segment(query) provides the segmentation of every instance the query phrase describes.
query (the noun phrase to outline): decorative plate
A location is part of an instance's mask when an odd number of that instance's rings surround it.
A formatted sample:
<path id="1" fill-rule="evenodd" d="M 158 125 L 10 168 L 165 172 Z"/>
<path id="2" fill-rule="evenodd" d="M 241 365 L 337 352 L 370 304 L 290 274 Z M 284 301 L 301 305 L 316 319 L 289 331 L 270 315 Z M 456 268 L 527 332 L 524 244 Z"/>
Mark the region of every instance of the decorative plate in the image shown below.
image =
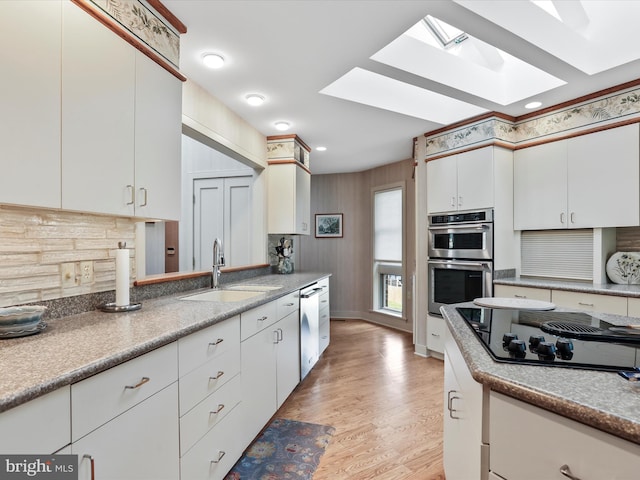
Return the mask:
<path id="1" fill-rule="evenodd" d="M 550 302 L 528 299 L 500 297 L 485 297 L 473 299 L 473 302 L 477 305 L 492 308 L 501 308 L 525 310 L 552 310 L 556 308 L 555 304 Z"/>
<path id="2" fill-rule="evenodd" d="M 640 284 L 640 253 L 636 252 L 615 252 L 609 259 L 606 264 L 606 271 L 607 275 L 612 282 L 618 284 Z"/>

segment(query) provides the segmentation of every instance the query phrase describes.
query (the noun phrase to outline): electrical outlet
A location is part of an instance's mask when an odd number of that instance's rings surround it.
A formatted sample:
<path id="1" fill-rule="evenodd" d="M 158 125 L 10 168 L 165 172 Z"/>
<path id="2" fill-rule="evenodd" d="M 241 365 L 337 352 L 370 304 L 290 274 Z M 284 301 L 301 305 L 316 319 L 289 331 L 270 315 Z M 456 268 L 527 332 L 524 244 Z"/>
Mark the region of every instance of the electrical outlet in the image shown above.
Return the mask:
<path id="1" fill-rule="evenodd" d="M 94 265 L 93 261 L 81 261 L 80 264 L 80 284 L 89 284 L 94 282 Z"/>
<path id="2" fill-rule="evenodd" d="M 63 288 L 73 287 L 77 285 L 76 280 L 76 271 L 74 263 L 62 263 L 61 266 L 61 284 Z"/>

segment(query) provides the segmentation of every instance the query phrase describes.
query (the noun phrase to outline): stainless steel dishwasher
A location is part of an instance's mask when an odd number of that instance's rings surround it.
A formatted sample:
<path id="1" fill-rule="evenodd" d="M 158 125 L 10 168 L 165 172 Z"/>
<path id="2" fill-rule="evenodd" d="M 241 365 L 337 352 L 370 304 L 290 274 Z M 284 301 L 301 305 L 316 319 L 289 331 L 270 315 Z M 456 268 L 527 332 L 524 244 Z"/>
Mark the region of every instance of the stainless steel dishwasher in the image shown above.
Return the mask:
<path id="1" fill-rule="evenodd" d="M 300 370 L 301 380 L 303 380 L 318 360 L 319 356 L 319 295 L 323 290 L 315 283 L 304 288 L 300 292 L 300 346 L 301 366 Z"/>

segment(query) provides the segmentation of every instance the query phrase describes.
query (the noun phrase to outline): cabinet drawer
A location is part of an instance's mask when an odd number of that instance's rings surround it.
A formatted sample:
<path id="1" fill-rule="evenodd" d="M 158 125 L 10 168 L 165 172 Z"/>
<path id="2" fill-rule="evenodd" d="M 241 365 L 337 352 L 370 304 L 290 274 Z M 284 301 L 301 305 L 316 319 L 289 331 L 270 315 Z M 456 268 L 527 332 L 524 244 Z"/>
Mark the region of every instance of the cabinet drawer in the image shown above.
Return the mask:
<path id="1" fill-rule="evenodd" d="M 537 300 L 551 302 L 551 290 L 538 288 L 503 285 L 494 285 L 494 297 L 511 298 L 519 298 Z"/>
<path id="2" fill-rule="evenodd" d="M 631 298 L 627 298 L 628 304 L 628 316 L 630 317 L 634 317 L 639 318 L 640 316 L 640 298 L 633 298 L 629 297 Z"/>
<path id="3" fill-rule="evenodd" d="M 277 321 L 277 309 L 276 302 L 274 301 L 255 308 L 246 312 L 241 313 L 240 317 L 241 325 L 241 341 L 246 339 L 273 324 Z"/>
<path id="4" fill-rule="evenodd" d="M 299 309 L 299 292 L 297 291 L 289 294 L 276 300 L 277 308 L 277 318 L 281 319 L 285 317 L 294 311 Z"/>
<path id="5" fill-rule="evenodd" d="M 328 293 L 329 291 L 329 284 L 330 286 L 329 278 L 331 277 L 327 277 L 320 280 L 317 282 L 318 286 L 319 287 L 323 289 L 323 293 Z"/>
<path id="6" fill-rule="evenodd" d="M 574 476 L 583 479 L 628 479 L 637 478 L 640 467 L 640 446 L 539 408 L 491 391 L 490 398 L 490 469 L 502 478 L 523 480 L 558 479 L 566 478 L 559 472 L 561 466 L 568 465 Z"/>
<path id="7" fill-rule="evenodd" d="M 447 328 L 446 324 L 443 318 L 433 316 L 429 315 L 427 318 L 427 349 L 443 354 L 444 350 L 445 331 Z"/>
<path id="8" fill-rule="evenodd" d="M 325 306 L 320 308 L 319 315 L 319 323 L 321 324 L 326 321 L 330 321 L 330 309 L 328 305 Z"/>
<path id="9" fill-rule="evenodd" d="M 319 326 L 319 354 L 322 354 L 328 346 L 330 342 L 330 321 L 328 317 L 325 321 L 321 320 Z"/>
<path id="10" fill-rule="evenodd" d="M 82 381 L 71 386 L 72 415 L 72 440 L 75 441 L 106 422 L 144 400 L 168 385 L 177 380 L 177 346 L 174 342 Z"/>
<path id="11" fill-rule="evenodd" d="M 197 367 L 233 348 L 238 348 L 240 340 L 240 317 L 234 317 L 178 340 L 179 376 L 183 376 Z"/>
<path id="12" fill-rule="evenodd" d="M 204 399 L 229 381 L 240 372 L 240 345 L 211 360 L 179 379 L 180 415 L 183 415 Z"/>
<path id="13" fill-rule="evenodd" d="M 241 398 L 241 378 L 239 374 L 233 378 L 183 416 L 180 418 L 180 454 L 183 455 L 201 438 L 210 430 L 222 421 L 238 404 Z"/>
<path id="14" fill-rule="evenodd" d="M 52 453 L 69 444 L 71 439 L 70 426 L 70 387 L 66 386 L 0 414 L 0 432 L 4 432 L 0 437 L 0 450 L 1 454 Z M 6 432 L 11 432 L 10 436 Z"/>
<path id="15" fill-rule="evenodd" d="M 580 310 L 614 314 L 627 316 L 627 299 L 624 297 L 620 297 L 604 295 L 554 290 L 552 292 L 552 302 L 558 306 Z"/>
<path id="16" fill-rule="evenodd" d="M 243 441 L 242 410 L 242 403 L 236 407 L 187 452 L 181 459 L 181 478 L 189 480 L 193 479 L 204 480 L 222 480 L 240 457 L 246 446 Z"/>

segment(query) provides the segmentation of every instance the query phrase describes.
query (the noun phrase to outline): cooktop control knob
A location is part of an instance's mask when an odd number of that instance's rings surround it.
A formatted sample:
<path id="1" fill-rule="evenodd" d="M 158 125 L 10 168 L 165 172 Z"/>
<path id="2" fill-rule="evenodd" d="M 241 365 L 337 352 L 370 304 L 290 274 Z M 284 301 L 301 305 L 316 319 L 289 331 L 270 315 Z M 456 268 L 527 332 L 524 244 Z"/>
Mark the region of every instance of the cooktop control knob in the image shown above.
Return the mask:
<path id="1" fill-rule="evenodd" d="M 527 346 L 525 340 L 514 339 L 509 342 L 508 348 L 510 358 L 515 358 L 520 359 L 525 358 Z"/>
<path id="2" fill-rule="evenodd" d="M 545 342 L 538 343 L 537 352 L 538 356 L 540 360 L 547 361 L 551 362 L 551 361 L 555 360 L 556 352 L 556 347 L 553 342 Z"/>
<path id="3" fill-rule="evenodd" d="M 503 335 L 502 342 L 503 349 L 508 352 L 508 348 L 511 341 L 518 339 L 518 338 L 517 334 L 509 332 Z"/>
<path id="4" fill-rule="evenodd" d="M 529 337 L 529 347 L 531 352 L 533 353 L 537 353 L 537 348 L 540 343 L 545 341 L 545 337 L 542 335 L 533 335 Z"/>
<path id="5" fill-rule="evenodd" d="M 557 350 L 556 355 L 563 360 L 571 360 L 573 356 L 573 344 L 570 339 L 562 338 L 558 338 L 555 345 Z"/>

